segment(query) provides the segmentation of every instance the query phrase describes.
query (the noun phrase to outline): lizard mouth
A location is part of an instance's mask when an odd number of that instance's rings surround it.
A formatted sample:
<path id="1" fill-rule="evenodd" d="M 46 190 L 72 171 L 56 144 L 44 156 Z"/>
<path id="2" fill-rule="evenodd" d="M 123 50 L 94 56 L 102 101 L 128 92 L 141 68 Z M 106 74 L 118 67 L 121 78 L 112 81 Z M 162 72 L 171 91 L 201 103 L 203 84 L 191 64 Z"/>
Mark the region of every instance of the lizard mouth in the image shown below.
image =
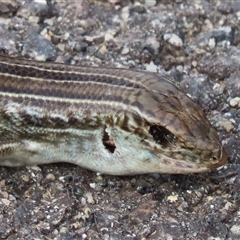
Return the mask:
<path id="1" fill-rule="evenodd" d="M 161 153 L 170 158 L 175 159 L 176 163 L 176 166 L 180 168 L 180 169 L 184 168 L 189 169 L 185 172 L 204 172 L 215 169 L 226 163 L 227 159 L 227 154 L 224 148 L 218 144 L 219 148 L 216 148 L 216 146 L 212 141 L 208 144 L 203 144 L 203 146 L 207 146 L 208 149 L 199 148 L 196 143 L 194 147 L 194 142 L 187 148 L 184 142 L 180 141 L 178 137 L 162 126 L 152 125 L 149 130 L 149 134 L 150 134 L 157 145 Z M 218 139 L 215 141 L 218 143 Z"/>

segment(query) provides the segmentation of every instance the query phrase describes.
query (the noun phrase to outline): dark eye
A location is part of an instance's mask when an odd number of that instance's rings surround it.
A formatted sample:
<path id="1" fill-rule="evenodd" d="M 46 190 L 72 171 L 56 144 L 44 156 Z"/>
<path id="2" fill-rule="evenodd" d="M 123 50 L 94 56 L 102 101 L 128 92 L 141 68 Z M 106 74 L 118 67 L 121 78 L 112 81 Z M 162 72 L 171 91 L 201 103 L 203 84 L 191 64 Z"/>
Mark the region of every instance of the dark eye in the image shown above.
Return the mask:
<path id="1" fill-rule="evenodd" d="M 149 132 L 152 136 L 156 143 L 160 144 L 165 146 L 170 143 L 176 139 L 176 136 L 174 135 L 169 131 L 165 128 L 161 126 L 153 125 L 152 125 L 149 130 Z"/>

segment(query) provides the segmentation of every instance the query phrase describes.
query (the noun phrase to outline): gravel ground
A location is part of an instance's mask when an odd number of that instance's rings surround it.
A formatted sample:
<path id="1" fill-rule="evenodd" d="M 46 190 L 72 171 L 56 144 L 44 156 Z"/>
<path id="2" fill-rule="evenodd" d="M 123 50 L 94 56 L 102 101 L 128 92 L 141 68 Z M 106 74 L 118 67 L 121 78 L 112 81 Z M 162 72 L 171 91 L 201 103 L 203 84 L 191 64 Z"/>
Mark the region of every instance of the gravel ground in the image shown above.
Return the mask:
<path id="1" fill-rule="evenodd" d="M 49 5 L 42 1 L 0 0 L 0 44 L 8 50 L 10 56 L 19 56 L 46 61 L 53 61 L 85 65 L 121 67 L 154 71 L 166 71 L 181 85 L 182 89 L 205 109 L 212 124 L 216 127 L 229 155 L 228 163 L 223 167 L 210 173 L 191 175 L 164 175 L 156 174 L 126 177 L 117 177 L 97 174 L 70 164 L 55 164 L 36 167 L 8 168 L 0 167 L 0 239 L 120 239 L 240 239 L 240 177 L 240 126 L 240 1 L 222 0 L 195 1 L 181 0 L 147 0 L 143 1 L 117 0 L 102 1 L 70 0 L 49 1 Z"/>

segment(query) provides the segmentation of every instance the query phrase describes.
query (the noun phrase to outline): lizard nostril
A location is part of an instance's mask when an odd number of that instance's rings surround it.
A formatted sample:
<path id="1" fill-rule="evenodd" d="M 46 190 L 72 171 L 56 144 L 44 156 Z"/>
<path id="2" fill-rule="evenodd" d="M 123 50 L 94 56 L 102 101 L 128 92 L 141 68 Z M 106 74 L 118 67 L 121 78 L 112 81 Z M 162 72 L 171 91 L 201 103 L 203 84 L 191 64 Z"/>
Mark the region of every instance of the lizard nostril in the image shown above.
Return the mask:
<path id="1" fill-rule="evenodd" d="M 212 156 L 210 159 L 211 162 L 217 162 L 218 160 L 218 158 L 216 156 Z"/>

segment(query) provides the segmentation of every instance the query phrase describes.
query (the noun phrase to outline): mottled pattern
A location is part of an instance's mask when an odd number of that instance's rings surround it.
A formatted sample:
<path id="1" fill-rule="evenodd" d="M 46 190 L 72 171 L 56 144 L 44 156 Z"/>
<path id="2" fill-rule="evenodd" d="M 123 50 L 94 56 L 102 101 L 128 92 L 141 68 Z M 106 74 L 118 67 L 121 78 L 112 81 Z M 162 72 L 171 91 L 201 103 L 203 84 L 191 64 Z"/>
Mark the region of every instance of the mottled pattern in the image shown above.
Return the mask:
<path id="1" fill-rule="evenodd" d="M 186 173 L 206 171 L 222 164 L 226 161 L 226 154 L 222 147 L 217 134 L 210 124 L 200 107 L 182 92 L 171 82 L 166 77 L 150 73 L 120 69 L 95 68 L 29 61 L 14 59 L 4 56 L 0 56 L 0 164 L 10 166 L 47 163 L 61 161 L 74 163 L 96 171 L 112 174 L 132 174 L 153 172 L 174 173 Z"/>

